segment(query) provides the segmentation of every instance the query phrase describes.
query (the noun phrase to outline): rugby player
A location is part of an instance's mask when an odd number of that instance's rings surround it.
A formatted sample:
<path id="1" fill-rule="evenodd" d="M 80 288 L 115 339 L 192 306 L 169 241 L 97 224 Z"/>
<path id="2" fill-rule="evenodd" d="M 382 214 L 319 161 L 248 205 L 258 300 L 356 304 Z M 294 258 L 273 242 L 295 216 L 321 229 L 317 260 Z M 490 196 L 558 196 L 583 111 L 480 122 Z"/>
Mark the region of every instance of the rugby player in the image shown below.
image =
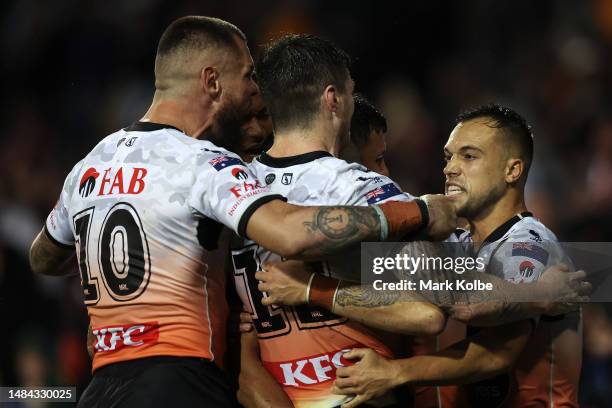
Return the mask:
<path id="1" fill-rule="evenodd" d="M 448 180 L 447 192 L 459 205 L 459 213 L 472 222 L 472 230 L 481 233 L 476 240 L 485 242 L 480 254 L 490 254 L 496 248 L 495 256 L 502 256 L 504 251 L 499 252 L 500 240 L 514 246 L 519 241 L 528 239 L 528 249 L 510 248 L 504 263 L 495 259 L 493 265 L 501 265 L 502 271 L 491 267 L 491 272 L 509 280 L 508 284 L 520 289 L 525 285 L 539 285 L 556 274 L 568 284 L 568 293 L 561 287 L 558 294 L 567 300 L 582 300 L 589 289 L 588 283 L 579 281 L 585 277 L 583 272 L 564 274 L 563 268 L 545 268 L 561 261 L 555 236 L 527 213 L 515 216 L 525 211 L 523 195 L 532 148 L 531 134 L 521 118 L 510 110 L 498 107 L 485 107 L 460 117 L 457 127 L 451 136 L 447 149 L 453 149 L 445 172 Z M 541 399 L 571 406 L 575 401 L 579 368 L 580 339 L 576 313 L 570 313 L 576 306 L 543 301 L 526 303 L 484 302 L 472 306 L 472 313 L 465 314 L 465 308 L 453 306 L 445 309 L 452 315 L 472 324 L 486 326 L 518 321 L 502 328 L 482 330 L 474 343 L 464 342 L 434 358 L 406 360 L 411 368 L 410 375 L 420 374 L 423 383 L 467 382 L 492 376 L 507 369 L 518 359 L 517 379 L 522 381 L 520 392 L 512 394 L 494 384 L 471 389 L 462 394 L 472 396 L 471 406 L 494 406 L 496 397 L 505 398 L 517 407 Z M 381 321 L 391 322 L 397 331 L 403 330 L 401 316 L 410 312 L 410 294 L 377 293 L 362 286 L 340 286 L 332 307 L 333 312 L 375 327 L 381 327 Z M 338 392 L 345 394 L 362 394 L 346 406 L 353 406 L 388 390 L 404 378 L 408 384 L 419 384 L 415 377 L 402 376 L 390 366 L 404 363 L 387 360 L 368 350 L 356 350 L 344 356 L 361 359 L 358 369 L 339 369 L 338 375 L 350 375 L 350 382 L 338 380 Z M 263 303 L 296 305 L 305 303 L 307 297 L 307 283 L 312 275 L 304 272 L 302 266 L 286 264 L 265 265 L 266 272 L 255 275 L 264 282 L 258 286 L 268 294 Z M 437 406 L 439 397 L 447 403 L 442 406 L 462 406 L 454 389 L 432 399 L 417 399 L 417 406 Z M 457 145 L 465 125 L 478 126 L 470 141 L 482 152 L 479 157 Z M 523 319 L 541 315 L 560 314 L 558 318 L 546 317 L 525 349 L 536 351 L 521 354 L 532 326 Z M 483 217 L 485 229 L 478 215 L 486 213 L 492 206 L 498 210 L 489 217 Z M 538 249 L 538 240 L 552 242 L 552 248 Z M 556 339 L 547 339 L 545 333 L 564 332 Z M 477 167 L 464 169 L 459 164 L 484 163 Z M 460 360 L 466 350 L 471 352 L 468 360 Z M 471 241 L 470 235 L 462 234 L 462 242 Z M 562 350 L 547 351 L 553 343 Z M 528 362 L 539 361 L 532 372 Z M 524 253 L 532 254 L 535 259 L 519 255 Z M 555 328 L 548 327 L 551 320 L 556 321 Z M 556 368 L 550 366 L 555 360 L 559 362 Z M 550 252 L 550 256 L 542 255 L 544 250 Z M 482 343 L 490 347 L 488 354 Z M 568 363 L 576 358 L 577 364 Z M 446 369 L 445 378 L 440 372 Z M 536 262 L 547 257 L 546 262 Z"/>
<path id="2" fill-rule="evenodd" d="M 354 113 L 351 120 L 350 135 L 350 144 L 341 150 L 339 157 L 349 162 L 358 162 L 370 170 L 385 176 L 389 176 L 389 171 L 385 161 L 387 122 L 383 114 L 377 110 L 375 106 L 362 95 L 356 94 L 354 97 Z"/>
<path id="3" fill-rule="evenodd" d="M 287 203 L 257 180 L 238 156 L 204 139 L 225 140 L 224 130 L 232 130 L 244 120 L 259 89 L 253 79 L 253 62 L 243 33 L 230 23 L 210 17 L 188 16 L 173 22 L 160 38 L 155 63 L 155 93 L 150 108 L 139 121 L 102 139 L 69 173 L 57 203 L 31 247 L 30 262 L 33 272 L 53 275 L 76 248 L 84 294 L 95 340 L 93 365 L 94 377 L 78 403 L 82 406 L 232 406 L 235 400 L 217 366 L 223 349 L 224 316 L 220 316 L 225 303 L 220 276 L 208 274 L 203 249 L 214 244 L 219 228 L 210 226 L 216 221 L 286 257 L 323 257 L 363 240 L 378 240 L 422 229 L 438 237 L 451 226 L 455 211 L 448 206 L 418 201 L 387 203 L 371 207 L 299 207 Z M 335 118 L 347 112 L 333 112 Z M 447 203 L 442 195 L 436 201 Z"/>
<path id="4" fill-rule="evenodd" d="M 416 406 L 457 407 L 577 407 L 582 350 L 581 318 L 578 310 L 556 317 L 542 316 L 537 324 L 535 320 L 524 320 L 498 327 L 476 329 L 467 327 L 468 338 L 437 352 L 408 359 L 391 361 L 371 350 L 354 350 L 344 356 L 359 360 L 359 370 L 353 368 L 339 369 L 336 392 L 359 395 L 348 407 L 385 392 L 399 384 L 428 385 L 469 384 L 463 387 L 444 387 L 437 397 L 427 399 L 426 392 L 417 395 Z M 457 236 L 462 243 L 478 243 L 474 250 L 487 261 L 487 271 L 515 283 L 536 281 L 547 266 L 563 261 L 565 257 L 555 235 L 527 211 L 524 199 L 524 189 L 533 154 L 533 142 L 531 130 L 522 117 L 511 109 L 497 105 L 486 105 L 460 115 L 444 149 L 446 160 L 446 195 L 456 203 L 459 214 L 469 221 L 469 231 L 458 231 Z"/>
<path id="5" fill-rule="evenodd" d="M 341 145 L 348 143 L 350 123 L 353 112 L 353 82 L 350 75 L 348 56 L 329 42 L 316 37 L 304 35 L 285 37 L 271 44 L 264 53 L 258 66 L 259 83 L 273 119 L 275 134 L 272 148 L 255 159 L 250 167 L 257 177 L 265 181 L 273 191 L 284 195 L 290 203 L 315 205 L 324 204 L 367 205 L 391 200 L 413 200 L 412 196 L 401 192 L 399 186 L 385 176 L 372 172 L 357 164 L 350 164 L 335 157 Z M 257 335 L 247 334 L 243 337 L 239 399 L 245 406 L 337 406 L 346 398 L 330 393 L 336 367 L 342 364 L 340 354 L 348 349 L 359 345 L 375 348 L 386 355 L 393 355 L 379 334 L 334 315 L 320 308 L 299 307 L 279 309 L 261 305 L 262 294 L 257 290 L 257 282 L 254 276 L 262 262 L 271 259 L 280 260 L 280 256 L 267 248 L 247 240 L 232 250 L 236 284 L 246 309 L 251 312 Z M 438 308 L 428 303 L 415 302 L 413 312 L 407 319 L 411 319 L 413 334 L 434 334 L 443 328 L 444 316 Z M 342 277 L 342 269 L 355 264 L 343 259 L 333 259 L 317 265 L 326 275 Z"/>

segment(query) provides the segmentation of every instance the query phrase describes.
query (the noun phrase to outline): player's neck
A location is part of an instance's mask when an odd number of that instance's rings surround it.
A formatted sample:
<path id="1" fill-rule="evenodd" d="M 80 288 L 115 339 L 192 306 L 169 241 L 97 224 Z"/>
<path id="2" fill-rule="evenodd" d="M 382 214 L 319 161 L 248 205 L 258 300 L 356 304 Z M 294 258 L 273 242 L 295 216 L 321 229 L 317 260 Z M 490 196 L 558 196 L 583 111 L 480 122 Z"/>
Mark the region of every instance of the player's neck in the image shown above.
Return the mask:
<path id="1" fill-rule="evenodd" d="M 267 152 L 271 157 L 283 157 L 294 156 L 315 151 L 325 151 L 335 156 L 338 154 L 337 147 L 336 138 L 329 134 L 315 127 L 309 129 L 299 128 L 276 132 L 273 145 Z"/>
<path id="2" fill-rule="evenodd" d="M 528 211 L 522 195 L 518 197 L 507 197 L 503 198 L 487 209 L 483 211 L 477 216 L 469 220 L 471 236 L 474 242 L 482 242 L 494 231 L 500 226 L 520 212 Z"/>
<path id="3" fill-rule="evenodd" d="M 140 120 L 148 122 L 170 125 L 179 129 L 187 135 L 191 137 L 197 138 L 213 125 L 212 115 L 208 114 L 204 114 L 198 109 L 194 109 L 195 103 L 188 103 L 183 99 L 164 98 L 160 97 L 156 94 L 150 108 Z"/>

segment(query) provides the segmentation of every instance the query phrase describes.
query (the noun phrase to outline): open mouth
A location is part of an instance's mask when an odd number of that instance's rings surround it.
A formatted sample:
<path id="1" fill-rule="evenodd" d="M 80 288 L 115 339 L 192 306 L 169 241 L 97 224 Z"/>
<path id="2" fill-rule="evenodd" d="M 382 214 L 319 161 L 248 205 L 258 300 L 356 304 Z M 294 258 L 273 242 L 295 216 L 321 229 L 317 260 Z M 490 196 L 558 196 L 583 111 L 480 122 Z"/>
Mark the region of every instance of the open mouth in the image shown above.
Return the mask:
<path id="1" fill-rule="evenodd" d="M 446 196 L 453 197 L 451 196 L 455 196 L 464 192 L 464 191 L 461 187 L 454 185 L 447 185 L 446 192 Z"/>

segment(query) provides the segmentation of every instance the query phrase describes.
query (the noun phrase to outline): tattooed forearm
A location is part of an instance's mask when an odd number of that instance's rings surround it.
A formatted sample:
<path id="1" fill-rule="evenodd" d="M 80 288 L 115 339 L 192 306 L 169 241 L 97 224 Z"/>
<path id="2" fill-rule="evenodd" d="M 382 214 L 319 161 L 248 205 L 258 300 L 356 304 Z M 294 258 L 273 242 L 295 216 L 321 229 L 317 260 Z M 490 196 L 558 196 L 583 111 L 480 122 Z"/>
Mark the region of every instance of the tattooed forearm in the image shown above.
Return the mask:
<path id="1" fill-rule="evenodd" d="M 428 300 L 415 291 L 387 291 L 375 290 L 372 286 L 351 284 L 347 282 L 342 282 L 336 295 L 335 302 L 335 306 L 349 307 L 374 308 L 384 306 L 388 306 L 403 302 L 422 302 Z"/>
<path id="2" fill-rule="evenodd" d="M 335 300 L 335 305 L 345 307 L 349 306 L 369 308 L 389 305 L 394 304 L 400 299 L 402 293 L 394 291 L 377 291 L 370 287 L 366 286 L 355 286 L 344 286 L 339 288 Z"/>
<path id="3" fill-rule="evenodd" d="M 337 251 L 338 249 L 346 247 L 364 240 L 378 240 L 380 235 L 380 220 L 377 214 L 373 208 L 365 207 L 339 207 L 321 207 L 314 214 L 312 221 L 304 222 L 304 225 L 310 234 L 320 234 L 321 238 L 318 250 L 324 254 L 329 254 Z"/>

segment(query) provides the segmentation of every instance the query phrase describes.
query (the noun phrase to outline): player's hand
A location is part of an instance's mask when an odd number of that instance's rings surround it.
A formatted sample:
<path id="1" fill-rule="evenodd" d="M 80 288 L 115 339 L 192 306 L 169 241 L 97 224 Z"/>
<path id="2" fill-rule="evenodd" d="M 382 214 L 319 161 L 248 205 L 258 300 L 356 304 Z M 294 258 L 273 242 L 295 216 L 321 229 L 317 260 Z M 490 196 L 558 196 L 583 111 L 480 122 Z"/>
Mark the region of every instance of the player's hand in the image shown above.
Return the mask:
<path id="1" fill-rule="evenodd" d="M 419 197 L 427 204 L 429 215 L 429 223 L 425 228 L 423 232 L 423 238 L 427 240 L 438 241 L 446 239 L 454 232 L 457 227 L 457 221 L 456 210 L 451 200 L 441 194 L 431 194 Z"/>
<path id="2" fill-rule="evenodd" d="M 342 405 L 342 408 L 352 408 L 384 394 L 397 385 L 396 382 L 399 377 L 397 366 L 390 360 L 382 356 L 372 349 L 358 348 L 345 353 L 343 357 L 350 360 L 356 360 L 355 365 L 347 367 L 338 368 L 336 372 L 336 379 L 332 388 L 332 392 L 336 394 L 347 395 L 356 395 L 353 399 Z"/>
<path id="3" fill-rule="evenodd" d="M 262 300 L 262 304 L 266 305 L 281 305 L 292 306 L 304 304 L 308 303 L 307 294 L 307 287 L 311 272 L 307 270 L 305 263 L 300 261 L 289 261 L 276 263 L 268 262 L 263 264 L 263 271 L 255 273 L 255 278 L 260 281 L 258 289 L 266 295 Z"/>
<path id="4" fill-rule="evenodd" d="M 559 264 L 546 269 L 538 281 L 538 284 L 545 285 L 548 295 L 544 303 L 547 315 L 555 315 L 564 314 L 577 309 L 580 303 L 588 302 L 592 288 L 590 283 L 585 281 L 586 273 L 581 270 L 574 272 L 570 272 L 568 266 L 564 264 Z"/>
<path id="5" fill-rule="evenodd" d="M 253 326 L 252 318 L 250 313 L 245 311 L 244 311 L 240 313 L 239 319 L 239 329 L 241 333 L 247 333 L 252 331 L 254 327 Z"/>

